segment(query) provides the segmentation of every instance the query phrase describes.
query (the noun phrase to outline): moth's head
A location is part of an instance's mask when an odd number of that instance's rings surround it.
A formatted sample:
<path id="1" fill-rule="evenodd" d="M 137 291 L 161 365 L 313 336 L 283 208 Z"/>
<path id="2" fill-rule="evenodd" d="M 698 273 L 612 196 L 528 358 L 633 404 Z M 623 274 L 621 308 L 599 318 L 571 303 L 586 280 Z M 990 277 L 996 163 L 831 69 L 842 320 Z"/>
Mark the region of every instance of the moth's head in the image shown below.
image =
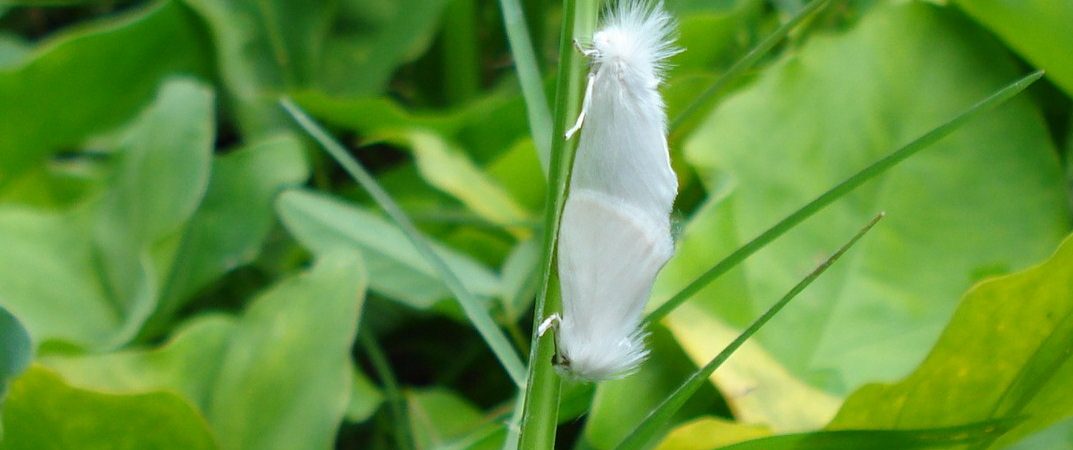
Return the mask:
<path id="1" fill-rule="evenodd" d="M 614 26 L 608 27 L 596 32 L 593 36 L 593 47 L 595 51 L 596 62 L 603 64 L 625 63 L 633 59 L 636 55 L 634 38 L 620 27 Z"/>

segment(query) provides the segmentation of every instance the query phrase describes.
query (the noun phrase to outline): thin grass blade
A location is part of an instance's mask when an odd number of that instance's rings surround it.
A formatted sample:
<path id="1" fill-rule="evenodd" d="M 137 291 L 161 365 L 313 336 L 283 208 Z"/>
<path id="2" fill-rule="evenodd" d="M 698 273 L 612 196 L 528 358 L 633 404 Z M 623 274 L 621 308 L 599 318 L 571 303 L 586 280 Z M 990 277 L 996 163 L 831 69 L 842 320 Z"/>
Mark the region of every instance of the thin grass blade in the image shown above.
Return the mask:
<path id="1" fill-rule="evenodd" d="M 712 360 L 702 368 L 697 371 L 659 405 L 648 414 L 644 420 L 617 448 L 621 450 L 646 448 L 647 444 L 657 437 L 659 431 L 693 394 L 707 382 L 710 375 L 732 355 L 743 344 L 777 314 L 794 298 L 831 266 L 883 218 L 884 214 L 880 213 L 872 219 L 847 242 L 826 260 L 803 279 L 745 330 Z"/>
<path id="2" fill-rule="evenodd" d="M 737 61 L 710 86 L 704 91 L 677 116 L 671 122 L 670 130 L 673 134 L 685 121 L 698 112 L 716 95 L 747 70 L 753 66 L 766 54 L 787 36 L 796 26 L 823 9 L 829 4 L 832 0 L 813 0 L 809 5 L 802 9 L 786 23 L 782 25 L 753 48 L 743 57 Z"/>
<path id="3" fill-rule="evenodd" d="M 801 222 L 866 182 L 890 169 L 909 157 L 943 138 L 974 118 L 1014 97 L 1043 76 L 1043 71 L 1036 71 L 997 91 L 988 97 L 965 110 L 950 120 L 882 158 L 836 185 L 776 224 L 720 261 L 647 316 L 646 322 L 655 322 L 663 318 L 678 306 L 717 278 L 731 269 L 751 255 Z"/>
<path id="4" fill-rule="evenodd" d="M 290 98 L 282 98 L 280 103 L 299 125 L 323 147 L 370 195 L 374 200 L 402 230 L 415 247 L 439 275 L 452 293 L 456 296 L 465 314 L 491 349 L 517 386 L 522 386 L 525 382 L 525 371 L 523 363 L 504 333 L 496 324 L 477 298 L 465 287 L 447 264 L 433 251 L 427 240 L 390 196 L 362 166 L 336 141 L 318 124 L 303 111 Z"/>
<path id="5" fill-rule="evenodd" d="M 550 168 L 552 130 L 551 117 L 535 51 L 532 44 L 522 8 L 518 0 L 499 0 L 503 16 L 504 26 L 518 74 L 533 139 L 544 174 L 548 177 Z"/>

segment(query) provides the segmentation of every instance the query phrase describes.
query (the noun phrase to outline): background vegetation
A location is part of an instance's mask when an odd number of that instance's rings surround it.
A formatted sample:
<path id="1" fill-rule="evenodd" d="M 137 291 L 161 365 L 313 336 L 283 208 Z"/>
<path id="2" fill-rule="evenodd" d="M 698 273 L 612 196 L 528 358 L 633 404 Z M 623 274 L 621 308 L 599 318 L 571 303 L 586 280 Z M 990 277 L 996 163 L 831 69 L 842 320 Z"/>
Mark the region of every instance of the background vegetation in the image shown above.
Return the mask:
<path id="1" fill-rule="evenodd" d="M 534 298 L 542 298 L 546 202 L 564 182 L 552 173 L 570 151 L 551 137 L 572 116 L 555 97 L 557 66 L 579 56 L 559 53 L 562 22 L 591 29 L 595 2 L 538 0 L 128 1 L 0 0 L 0 381 L 3 449 L 280 449 L 497 448 L 516 444 L 522 423 L 524 373 L 530 355 Z M 1073 242 L 1070 235 L 1073 176 L 1073 3 L 1058 0 L 840 1 L 811 15 L 754 66 L 680 122 L 671 136 L 672 158 L 683 188 L 676 206 L 677 254 L 660 275 L 650 305 L 654 310 L 718 261 L 837 183 L 1037 68 L 1048 72 L 1025 93 L 968 121 L 956 131 L 819 212 L 716 280 L 650 328 L 652 356 L 637 375 L 598 386 L 563 382 L 551 410 L 537 408 L 561 448 L 613 448 L 657 405 L 880 210 L 887 217 L 712 375 L 651 440 L 662 449 L 753 448 L 974 448 L 1073 449 Z M 677 117 L 752 47 L 807 7 L 802 0 L 666 0 L 680 24 L 680 47 L 664 89 L 671 117 Z M 411 238 L 312 138 L 278 102 L 282 95 L 327 127 L 410 217 L 457 280 L 446 277 Z M 575 80 L 585 67 L 566 65 Z"/>

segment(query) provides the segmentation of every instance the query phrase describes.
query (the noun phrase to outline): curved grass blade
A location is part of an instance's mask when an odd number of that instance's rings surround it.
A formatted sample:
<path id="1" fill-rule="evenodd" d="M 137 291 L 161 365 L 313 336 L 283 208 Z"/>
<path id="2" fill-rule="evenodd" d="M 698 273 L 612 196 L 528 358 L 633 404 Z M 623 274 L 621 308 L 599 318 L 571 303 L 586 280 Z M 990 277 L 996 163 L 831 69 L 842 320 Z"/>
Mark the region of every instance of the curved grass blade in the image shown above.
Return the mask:
<path id="1" fill-rule="evenodd" d="M 504 26 L 517 70 L 533 139 L 545 177 L 549 176 L 552 132 L 551 117 L 537 59 L 519 0 L 499 0 L 503 16 Z"/>
<path id="2" fill-rule="evenodd" d="M 670 129 L 672 133 L 676 132 L 681 125 L 689 118 L 701 110 L 701 108 L 739 76 L 754 65 L 766 54 L 780 42 L 799 24 L 823 9 L 829 4 L 832 0 L 813 0 L 808 6 L 802 9 L 798 13 L 755 46 L 745 56 L 738 60 L 710 86 L 704 91 L 677 116 L 671 122 Z"/>
<path id="3" fill-rule="evenodd" d="M 427 240 L 390 196 L 362 166 L 336 141 L 318 124 L 307 115 L 290 98 L 281 98 L 280 103 L 299 125 L 323 147 L 370 195 L 374 200 L 400 228 L 416 248 L 439 275 L 448 288 L 456 297 L 465 314 L 489 346 L 516 385 L 521 387 L 525 382 L 525 370 L 521 360 L 507 338 L 478 300 L 461 282 L 451 269 L 432 249 Z"/>
<path id="4" fill-rule="evenodd" d="M 519 442 L 520 448 L 529 449 L 554 448 L 560 392 L 560 379 L 552 367 L 551 360 L 554 351 L 553 338 L 550 333 L 542 337 L 536 334 L 539 322 L 559 308 L 558 284 L 553 274 L 553 263 L 559 222 L 577 140 L 567 140 L 563 137 L 568 123 L 576 117 L 579 111 L 586 63 L 582 55 L 573 49 L 573 39 L 591 36 L 596 25 L 599 0 L 564 0 L 562 29 L 560 38 L 558 78 L 552 134 L 548 189 L 546 198 L 541 268 L 541 287 L 535 303 L 532 343 L 530 349 L 528 381 L 524 394 L 524 404 Z"/>
<path id="5" fill-rule="evenodd" d="M 886 429 L 822 431 L 766 437 L 724 447 L 720 450 L 780 450 L 784 449 L 805 450 L 816 449 L 831 450 L 884 449 L 901 450 L 943 448 L 981 443 L 1000 436 L 1016 426 L 1019 420 L 996 420 L 942 428 L 892 430 Z"/>
<path id="6" fill-rule="evenodd" d="M 880 221 L 885 214 L 879 213 L 840 248 L 796 285 L 754 322 L 705 366 L 696 372 L 645 417 L 644 421 L 616 448 L 621 450 L 646 448 L 647 444 L 657 437 L 659 431 L 693 394 L 707 382 L 710 375 L 740 347 L 793 299 L 825 271 Z"/>
<path id="7" fill-rule="evenodd" d="M 663 318 L 686 300 L 751 255 L 804 220 L 855 189 L 865 182 L 883 173 L 914 154 L 945 137 L 967 122 L 1015 96 L 1043 76 L 1043 71 L 1036 71 L 1010 84 L 970 107 L 945 123 L 924 134 L 906 145 L 894 151 L 836 185 L 782 220 L 719 262 L 692 282 L 647 316 L 646 322 L 655 322 Z"/>

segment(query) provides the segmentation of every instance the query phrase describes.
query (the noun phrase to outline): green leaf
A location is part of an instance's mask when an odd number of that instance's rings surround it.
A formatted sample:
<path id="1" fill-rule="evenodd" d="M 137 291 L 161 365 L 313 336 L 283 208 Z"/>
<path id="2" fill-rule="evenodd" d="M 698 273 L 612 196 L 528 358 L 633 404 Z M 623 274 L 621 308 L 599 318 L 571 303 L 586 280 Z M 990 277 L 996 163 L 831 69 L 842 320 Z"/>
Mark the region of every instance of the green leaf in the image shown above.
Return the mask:
<path id="1" fill-rule="evenodd" d="M 69 213 L 44 212 L 17 205 L 2 205 L 0 211 L 0 255 L 0 303 L 18 317 L 37 342 L 42 343 L 52 340 L 60 340 L 94 346 L 103 345 L 110 340 L 121 322 L 93 267 L 96 262 L 88 230 L 90 226 L 87 214 L 75 212 Z"/>
<path id="2" fill-rule="evenodd" d="M 672 430 L 656 448 L 658 450 L 707 450 L 767 436 L 772 433 L 765 426 L 747 425 L 722 419 L 710 417 L 704 417 L 684 424 Z"/>
<path id="3" fill-rule="evenodd" d="M 275 198 L 284 188 L 301 183 L 309 176 L 301 142 L 292 134 L 281 134 L 264 139 L 215 158 L 209 183 L 204 199 L 186 227 L 167 275 L 163 281 L 159 307 L 152 320 L 157 324 L 164 322 L 194 294 L 208 283 L 223 274 L 254 259 L 275 221 L 273 203 Z"/>
<path id="4" fill-rule="evenodd" d="M 1016 99 L 1000 109 L 989 112 L 826 209 L 754 255 L 725 282 L 702 291 L 695 297 L 699 310 L 740 328 L 829 248 L 876 210 L 888 211 L 888 221 L 853 258 L 803 294 L 800 308 L 791 308 L 758 335 L 759 343 L 798 378 L 840 396 L 867 380 L 895 377 L 911 368 L 937 336 L 959 293 L 982 276 L 1021 267 L 1045 254 L 1069 228 L 1061 177 L 1053 148 L 1039 114 L 1027 101 Z M 953 116 L 1016 76 L 1013 66 L 998 45 L 948 11 L 932 5 L 913 3 L 876 7 L 848 33 L 813 38 L 803 48 L 771 67 L 752 85 L 725 101 L 686 144 L 686 154 L 712 189 L 725 181 L 737 187 L 733 200 L 704 213 L 728 218 L 720 229 L 695 230 L 694 241 L 734 247 L 873 160 Z M 697 253 L 693 262 L 671 262 L 663 275 L 690 279 L 714 259 Z M 674 292 L 661 280 L 655 298 Z M 677 333 L 679 326 L 673 318 L 668 325 Z M 679 249 L 695 245 L 686 238 Z"/>
<path id="5" fill-rule="evenodd" d="M 411 429 L 418 448 L 423 449 L 465 448 L 470 449 L 501 449 L 503 434 L 501 424 L 497 423 L 467 401 L 451 391 L 436 388 L 434 389 L 407 392 L 406 397 Z M 469 434 L 490 427 L 487 433 L 478 434 L 478 439 L 463 446 L 455 442 L 460 439 L 467 438 Z"/>
<path id="6" fill-rule="evenodd" d="M 361 252 L 370 276 L 370 289 L 419 309 L 425 309 L 452 295 L 433 269 L 414 248 L 399 229 L 376 214 L 311 191 L 295 189 L 283 193 L 278 199 L 276 207 L 282 221 L 292 235 L 305 247 L 318 254 L 345 248 Z M 479 296 L 490 298 L 499 294 L 499 281 L 494 273 L 468 257 L 445 247 L 433 244 L 434 249 L 447 263 L 469 289 Z"/>
<path id="7" fill-rule="evenodd" d="M 986 422 L 953 427 L 898 430 L 871 429 L 826 431 L 788 435 L 783 435 L 757 439 L 721 448 L 723 450 L 833 450 L 880 449 L 899 450 L 947 448 L 980 443 L 997 437 L 1008 431 L 1013 424 L 1007 422 Z"/>
<path id="8" fill-rule="evenodd" d="M 177 234 L 194 213 L 205 194 L 209 182 L 214 134 L 213 94 L 210 90 L 191 81 L 182 79 L 169 82 L 162 87 L 153 105 L 143 113 L 121 140 L 116 156 L 116 168 L 108 189 L 94 212 L 93 237 L 100 262 L 104 288 L 127 325 L 118 332 L 115 343 L 120 344 L 133 337 L 157 306 L 159 285 L 157 272 L 167 266 L 160 260 L 171 260 L 171 246 L 160 247 L 163 239 Z"/>
<path id="9" fill-rule="evenodd" d="M 36 365 L 12 384 L 9 398 L 2 415 L 6 432 L 0 448 L 7 450 L 68 449 L 72 450 L 93 449 L 142 450 L 183 448 L 193 450 L 218 448 L 207 425 L 190 403 L 173 393 L 157 392 L 121 395 L 90 391 L 69 386 L 55 373 Z"/>
<path id="10" fill-rule="evenodd" d="M 429 132 L 411 129 L 402 131 L 389 132 L 376 136 L 374 140 L 384 140 L 410 149 L 413 153 L 416 165 L 422 177 L 430 184 L 454 197 L 479 216 L 492 223 L 509 229 L 519 238 L 528 237 L 529 231 L 518 226 L 530 221 L 530 214 L 513 200 L 507 192 L 479 168 L 459 149 L 437 135 Z"/>
<path id="11" fill-rule="evenodd" d="M 460 145 L 476 163 L 483 165 L 519 142 L 528 139 L 528 130 L 524 117 L 526 107 L 524 100 L 512 86 L 498 86 L 486 94 L 465 103 L 442 110 L 432 110 L 413 108 L 404 108 L 397 101 L 384 97 L 333 96 L 321 90 L 303 90 L 295 93 L 294 98 L 309 114 L 330 125 L 354 132 L 361 136 L 403 128 L 416 128 L 433 132 Z M 532 168 L 538 179 L 540 173 L 539 163 Z"/>
<path id="12" fill-rule="evenodd" d="M 888 385 L 873 384 L 863 387 L 851 395 L 830 425 L 830 429 L 861 428 L 897 429 L 940 426 L 1007 417 L 1024 418 L 1017 426 L 993 445 L 1000 448 L 1031 432 L 1073 415 L 1073 359 L 1068 345 L 1073 338 L 1073 238 L 1068 238 L 1048 261 L 1024 271 L 980 283 L 967 293 L 931 353 L 913 373 L 897 383 Z"/>
<path id="13" fill-rule="evenodd" d="M 334 254 L 321 257 L 311 270 L 296 277 L 286 279 L 258 297 L 246 311 L 232 334 L 205 413 L 224 449 L 330 449 L 346 410 L 352 381 L 350 353 L 364 296 L 366 279 L 357 260 L 352 256 Z"/>
<path id="14" fill-rule="evenodd" d="M 352 383 L 350 397 L 346 410 L 345 417 L 348 422 L 355 423 L 361 423 L 369 419 L 373 415 L 383 402 L 384 396 L 379 389 L 359 368 L 352 366 Z"/>
<path id="15" fill-rule="evenodd" d="M 102 132 L 121 123 L 142 107 L 163 79 L 173 73 L 207 73 L 206 44 L 196 20 L 184 8 L 171 2 L 161 2 L 119 18 L 73 29 L 40 46 L 17 64 L 0 67 L 0 110 L 0 137 L 0 187 L 10 181 L 13 177 L 39 163 L 51 153 L 76 143 L 91 134 Z"/>
<path id="16" fill-rule="evenodd" d="M 621 449 L 637 449 L 644 448 L 655 439 L 659 432 L 698 390 L 707 385 L 707 381 L 717 369 L 774 317 L 778 314 L 796 297 L 825 272 L 884 217 L 884 213 L 879 213 L 832 254 L 811 271 L 775 303 L 771 306 L 705 365 L 693 373 L 671 393 L 650 411 L 637 427 L 632 429 L 628 435 L 616 448 Z"/>
<path id="17" fill-rule="evenodd" d="M 354 383 L 350 352 L 364 298 L 365 280 L 360 262 L 352 256 L 331 253 L 320 258 L 310 271 L 285 279 L 256 299 L 238 319 L 220 315 L 201 316 L 184 325 L 169 342 L 158 348 L 128 350 L 106 354 L 45 356 L 43 363 L 58 370 L 76 386 L 114 392 L 142 392 L 159 389 L 180 394 L 204 414 L 224 449 L 330 448 L 347 409 Z"/>
<path id="18" fill-rule="evenodd" d="M 320 145 L 363 189 L 403 232 L 408 240 L 448 287 L 467 318 L 488 345 L 512 380 L 519 387 L 524 385 L 524 366 L 508 339 L 489 314 L 470 288 L 463 284 L 458 274 L 437 253 L 423 233 L 418 230 L 410 219 L 370 173 L 338 142 L 288 98 L 282 98 L 280 103 L 298 124 L 317 141 Z"/>
<path id="19" fill-rule="evenodd" d="M 237 326 L 234 318 L 218 314 L 202 316 L 185 323 L 178 328 L 167 342 L 157 348 L 124 350 L 109 353 L 77 355 L 47 354 L 40 357 L 39 362 L 63 376 L 69 384 L 84 389 L 109 392 L 130 393 L 164 390 L 179 394 L 203 411 L 207 407 L 213 387 L 231 336 Z"/>
<path id="20" fill-rule="evenodd" d="M 21 319 L 37 342 L 59 340 L 92 348 L 111 347 L 127 342 L 157 305 L 158 272 L 170 256 L 169 238 L 175 237 L 201 200 L 207 186 L 213 139 L 212 93 L 205 88 L 188 80 L 173 80 L 162 87 L 155 102 L 124 133 L 114 157 L 114 169 L 103 194 L 65 211 L 43 211 L 11 204 L 0 208 L 0 245 L 9 250 L 0 255 L 0 301 Z"/>
<path id="21" fill-rule="evenodd" d="M 1047 76 L 1051 79 L 1069 95 L 1073 95 L 1073 55 L 1070 51 L 1073 46 L 1073 33 L 1068 32 L 1073 19 L 1073 3 L 1065 1 L 1041 0 L 1024 0 L 1017 2 L 997 0 L 957 0 L 956 4 L 976 20 L 991 30 L 1028 60 L 1047 72 Z"/>

